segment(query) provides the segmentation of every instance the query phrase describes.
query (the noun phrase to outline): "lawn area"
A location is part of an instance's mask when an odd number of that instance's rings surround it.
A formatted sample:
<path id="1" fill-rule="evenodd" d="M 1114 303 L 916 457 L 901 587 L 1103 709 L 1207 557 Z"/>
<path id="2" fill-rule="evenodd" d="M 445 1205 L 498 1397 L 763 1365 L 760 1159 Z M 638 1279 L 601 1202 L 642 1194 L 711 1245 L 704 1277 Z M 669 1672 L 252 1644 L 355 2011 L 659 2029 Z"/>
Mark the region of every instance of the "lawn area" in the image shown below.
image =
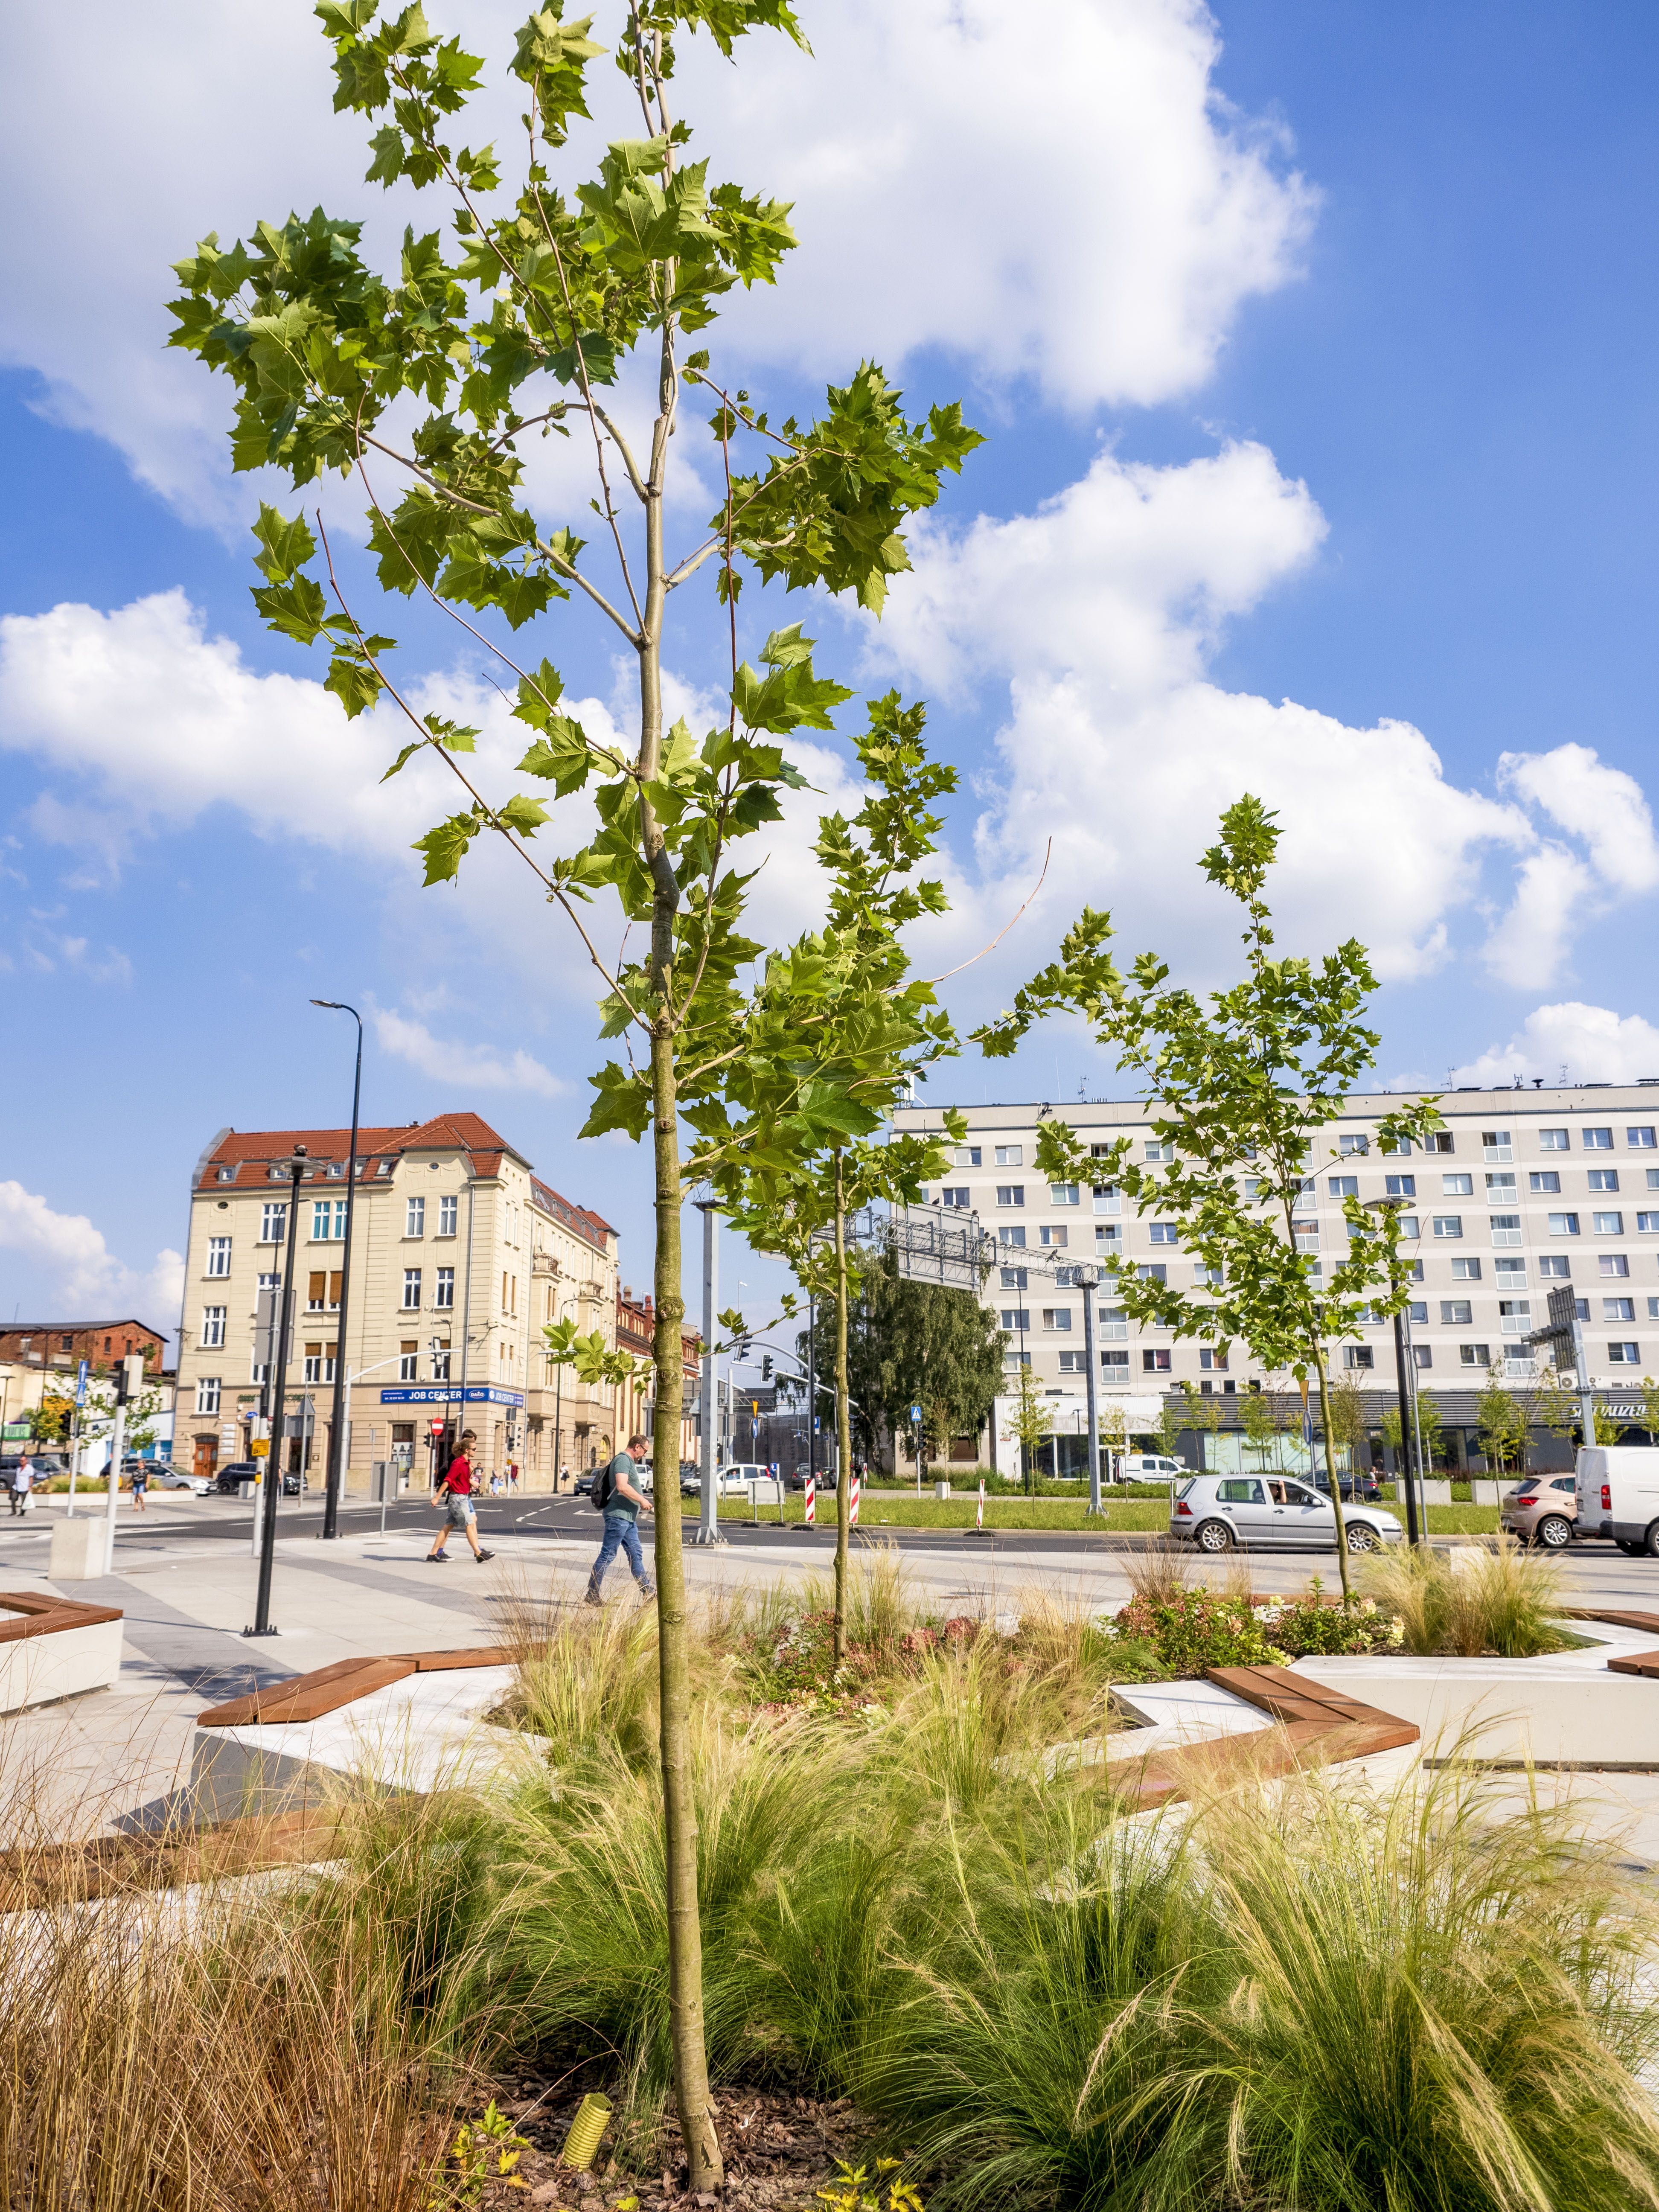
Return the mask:
<path id="1" fill-rule="evenodd" d="M 1109 1533 L 1154 1533 L 1168 1529 L 1168 1504 L 1161 1498 L 1125 1498 L 1108 1493 L 1103 1522 L 1086 1513 L 1086 1498 L 1030 1500 L 1013 1497 L 987 1498 L 984 1524 L 988 1528 Z M 969 1494 L 942 1501 L 909 1492 L 884 1490 L 864 1492 L 859 1525 L 863 1531 L 881 1528 L 972 1528 L 975 1523 L 976 1499 Z M 1455 1504 L 1426 1508 L 1431 1535 L 1492 1534 L 1498 1528 L 1497 1507 Z M 799 1526 L 805 1515 L 802 1495 L 787 1492 L 781 1510 L 784 1526 Z M 748 1504 L 735 1498 L 721 1501 L 721 1519 L 753 1523 Z M 834 1527 L 836 1500 L 832 1493 L 817 1498 L 817 1526 Z M 761 1525 L 778 1525 L 779 1507 L 763 1504 L 758 1510 Z M 682 1499 L 684 1516 L 692 1519 L 699 1510 L 696 1498 Z"/>

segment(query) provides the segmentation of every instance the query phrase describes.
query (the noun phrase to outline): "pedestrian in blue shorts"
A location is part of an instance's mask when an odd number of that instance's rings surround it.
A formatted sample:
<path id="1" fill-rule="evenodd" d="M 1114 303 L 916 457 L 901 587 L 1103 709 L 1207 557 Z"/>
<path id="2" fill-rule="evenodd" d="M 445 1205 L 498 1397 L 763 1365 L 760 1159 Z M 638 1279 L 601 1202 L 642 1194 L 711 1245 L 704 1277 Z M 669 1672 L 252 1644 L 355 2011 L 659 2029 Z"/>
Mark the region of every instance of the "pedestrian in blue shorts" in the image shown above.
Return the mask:
<path id="1" fill-rule="evenodd" d="M 631 1479 L 645 1458 L 648 1440 L 641 1434 L 630 1437 L 627 1449 L 615 1455 L 595 1483 L 594 1498 L 605 1515 L 605 1535 L 592 1573 L 585 1602 L 596 1607 L 603 1603 L 599 1586 L 619 1548 L 624 1552 L 642 1597 L 649 1599 L 655 1592 L 645 1567 L 638 1524 L 640 1510 L 652 1511 L 651 1501 L 635 1487 Z"/>

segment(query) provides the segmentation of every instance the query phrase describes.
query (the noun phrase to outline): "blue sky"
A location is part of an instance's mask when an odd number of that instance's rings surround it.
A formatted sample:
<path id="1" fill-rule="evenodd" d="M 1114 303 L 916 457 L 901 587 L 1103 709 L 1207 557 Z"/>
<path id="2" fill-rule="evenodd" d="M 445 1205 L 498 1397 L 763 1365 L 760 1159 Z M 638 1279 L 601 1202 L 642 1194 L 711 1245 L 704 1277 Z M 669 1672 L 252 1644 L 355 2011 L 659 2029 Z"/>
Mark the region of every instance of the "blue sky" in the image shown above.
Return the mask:
<path id="1" fill-rule="evenodd" d="M 1002 1003 L 1086 896 L 1202 982 L 1225 974 L 1231 922 L 1192 872 L 1219 807 L 1249 785 L 1281 809 L 1286 941 L 1314 946 L 1354 930 L 1378 951 L 1385 1080 L 1659 1074 L 1659 1013 L 1646 950 L 1659 864 L 1644 797 L 1651 732 L 1655 147 L 1645 102 L 1659 41 L 1650 9 L 1241 3 L 1206 17 L 1176 0 L 1058 0 L 1042 47 L 987 10 L 848 3 L 815 21 L 816 67 L 763 53 L 743 77 L 698 64 L 685 82 L 720 167 L 796 198 L 801 268 L 776 299 L 735 318 L 726 358 L 773 405 L 808 405 L 823 379 L 875 352 L 918 403 L 962 394 L 988 440 L 927 530 L 879 635 L 840 609 L 758 595 L 744 607 L 750 653 L 770 619 L 802 617 L 848 681 L 929 696 L 935 743 L 963 772 L 948 859 L 957 915 L 918 951 L 949 967 L 1002 926 L 1055 842 L 1044 893 L 999 951 L 951 987 L 964 1021 Z M 248 486 L 224 471 L 222 394 L 160 343 L 169 259 L 300 199 L 389 220 L 361 174 L 357 126 L 329 115 L 321 51 L 301 6 L 201 22 L 180 0 L 134 27 L 110 9 L 101 38 L 39 17 L 9 32 L 9 204 L 28 212 L 3 247 L 9 315 L 0 385 L 0 694 L 9 1102 L 0 1170 L 0 1296 L 25 1311 L 122 1304 L 170 1327 L 189 1167 L 214 1131 L 343 1117 L 350 1025 L 309 1009 L 313 994 L 372 1008 L 365 1113 L 389 1121 L 468 1104 L 623 1234 L 624 1274 L 648 1280 L 647 1163 L 619 1144 L 575 1145 L 596 1049 L 589 993 L 545 910 L 490 863 L 459 892 L 421 892 L 404 814 L 374 784 L 396 737 L 330 720 L 307 659 L 263 631 L 246 598 Z M 1113 1086 L 1085 1039 L 1060 1029 L 996 1069 L 966 1057 L 931 1095 L 1062 1097 Z M 597 714 L 623 708 L 608 641 L 567 621 L 542 644 Z M 781 839 L 762 887 L 767 927 L 784 935 L 812 920 L 805 816 Z M 481 669 L 438 623 L 398 608 L 411 670 L 470 696 Z M 717 684 L 722 644 L 705 598 L 687 607 L 669 659 L 688 696 Z M 433 17 L 499 52 L 509 16 L 473 3 Z M 845 799 L 844 749 L 808 756 L 826 798 Z"/>

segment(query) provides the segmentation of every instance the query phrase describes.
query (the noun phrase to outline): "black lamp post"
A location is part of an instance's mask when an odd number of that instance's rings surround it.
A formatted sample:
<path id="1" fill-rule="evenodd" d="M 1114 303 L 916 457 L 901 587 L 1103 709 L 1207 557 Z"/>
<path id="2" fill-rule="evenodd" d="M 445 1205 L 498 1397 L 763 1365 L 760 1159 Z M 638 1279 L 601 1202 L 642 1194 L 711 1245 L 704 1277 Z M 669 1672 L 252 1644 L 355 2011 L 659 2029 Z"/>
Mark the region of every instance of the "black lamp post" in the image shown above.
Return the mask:
<path id="1" fill-rule="evenodd" d="M 277 1519 L 276 1508 L 283 1480 L 282 1453 L 285 1425 L 286 1375 L 290 1355 L 289 1330 L 300 1188 L 307 1164 L 307 1146 L 297 1144 L 293 1157 L 284 1267 L 276 1289 L 275 1360 L 266 1387 L 270 1431 L 261 1509 L 262 1527 L 255 1621 L 243 1634 L 263 1637 L 278 1633 L 270 1621 L 270 1598 Z"/>
<path id="2" fill-rule="evenodd" d="M 1412 1418 L 1405 1340 L 1401 1311 L 1395 1310 L 1393 1322 L 1401 1439 L 1397 1468 L 1405 1490 L 1407 1545 L 1415 1548 L 1420 1541 L 1412 1452 Z M 1402 1198 L 1369 1201 L 1367 1210 L 1399 1213 L 1407 1211 L 1407 1202 Z"/>
<path id="3" fill-rule="evenodd" d="M 347 1165 L 346 1217 L 343 1256 L 341 1296 L 337 1322 L 334 1385 L 323 1533 L 324 1540 L 338 1536 L 337 1518 L 343 1480 L 343 1464 L 349 1409 L 346 1402 L 345 1384 L 349 1265 L 355 1202 L 356 1163 L 358 1140 L 363 1024 L 356 1010 L 343 1003 L 313 1000 L 317 1007 L 350 1012 L 358 1027 L 350 1140 Z"/>

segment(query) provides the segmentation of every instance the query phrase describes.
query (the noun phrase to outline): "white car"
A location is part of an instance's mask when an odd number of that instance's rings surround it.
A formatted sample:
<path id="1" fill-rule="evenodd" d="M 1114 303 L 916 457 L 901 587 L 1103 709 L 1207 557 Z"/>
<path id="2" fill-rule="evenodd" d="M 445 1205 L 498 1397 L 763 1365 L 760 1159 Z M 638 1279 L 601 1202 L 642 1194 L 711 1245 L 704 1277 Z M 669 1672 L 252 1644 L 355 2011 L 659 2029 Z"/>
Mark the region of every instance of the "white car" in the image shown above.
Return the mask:
<path id="1" fill-rule="evenodd" d="M 1170 1522 L 1170 1536 L 1213 1555 L 1249 1544 L 1335 1549 L 1335 1516 L 1328 1497 L 1310 1486 L 1285 1476 L 1207 1474 L 1190 1478 L 1176 1486 Z M 1402 1525 L 1392 1513 L 1364 1504 L 1344 1504 L 1346 1550 L 1352 1553 L 1374 1551 L 1402 1540 Z"/>
<path id="2" fill-rule="evenodd" d="M 168 1462 L 149 1462 L 149 1476 L 163 1489 L 186 1489 L 194 1496 L 205 1496 L 214 1486 L 211 1479 L 175 1468 Z"/>

